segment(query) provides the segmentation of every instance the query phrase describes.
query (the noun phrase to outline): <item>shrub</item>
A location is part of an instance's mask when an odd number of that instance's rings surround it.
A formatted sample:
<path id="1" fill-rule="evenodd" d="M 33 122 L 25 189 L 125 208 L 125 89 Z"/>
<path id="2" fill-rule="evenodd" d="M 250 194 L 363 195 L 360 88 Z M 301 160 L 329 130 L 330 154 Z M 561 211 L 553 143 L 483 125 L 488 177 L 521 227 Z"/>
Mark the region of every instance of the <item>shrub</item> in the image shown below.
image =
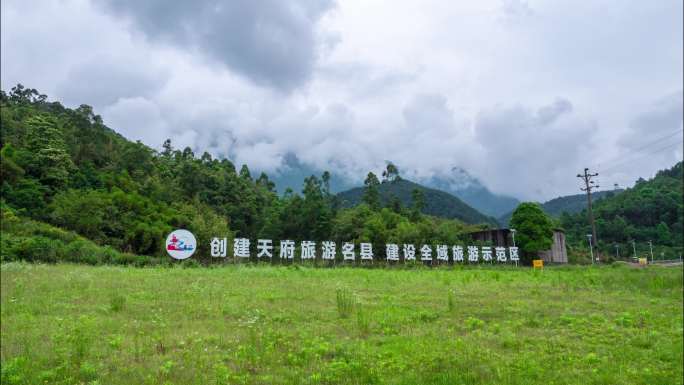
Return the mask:
<path id="1" fill-rule="evenodd" d="M 101 249 L 92 243 L 82 239 L 80 239 L 66 245 L 65 250 L 65 260 L 73 262 L 90 264 L 94 265 L 102 262 L 101 253 Z"/>
<path id="2" fill-rule="evenodd" d="M 54 240 L 40 236 L 36 236 L 22 239 L 15 247 L 14 251 L 19 259 L 34 262 L 38 261 L 52 263 L 57 262 L 58 257 L 57 253 L 60 248 L 60 243 Z"/>

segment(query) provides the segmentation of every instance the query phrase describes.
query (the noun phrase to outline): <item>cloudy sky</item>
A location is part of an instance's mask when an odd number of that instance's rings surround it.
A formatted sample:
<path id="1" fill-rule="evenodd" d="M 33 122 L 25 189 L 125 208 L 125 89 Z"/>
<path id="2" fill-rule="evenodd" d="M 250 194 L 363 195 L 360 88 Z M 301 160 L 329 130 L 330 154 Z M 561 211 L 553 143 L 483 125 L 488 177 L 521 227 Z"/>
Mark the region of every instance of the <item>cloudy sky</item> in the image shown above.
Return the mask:
<path id="1" fill-rule="evenodd" d="M 493 191 L 538 201 L 580 191 L 576 174 L 586 166 L 599 172 L 602 186 L 631 185 L 638 176 L 648 177 L 682 159 L 683 52 L 682 1 L 572 0 L 527 1 L 517 0 L 440 1 L 312 0 L 290 1 L 269 0 L 197 1 L 75 0 L 54 1 L 2 0 L 1 13 L 1 79 L 3 91 L 20 82 L 70 106 L 89 104 L 104 118 L 106 124 L 131 139 L 159 148 L 166 137 L 175 145 L 227 157 L 254 170 L 276 171 L 287 154 L 294 154 L 306 164 L 359 179 L 369 170 L 379 170 L 390 159 L 411 179 L 447 175 L 454 166 L 467 170 Z"/>

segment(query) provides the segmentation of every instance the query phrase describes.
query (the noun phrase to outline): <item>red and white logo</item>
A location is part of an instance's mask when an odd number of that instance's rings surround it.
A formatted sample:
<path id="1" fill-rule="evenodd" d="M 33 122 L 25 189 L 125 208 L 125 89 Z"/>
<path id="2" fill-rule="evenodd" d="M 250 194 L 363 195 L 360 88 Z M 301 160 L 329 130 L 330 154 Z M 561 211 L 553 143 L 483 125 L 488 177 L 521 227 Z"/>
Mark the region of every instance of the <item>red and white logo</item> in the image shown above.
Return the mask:
<path id="1" fill-rule="evenodd" d="M 190 231 L 182 229 L 178 229 L 169 234 L 166 240 L 166 249 L 168 253 L 172 258 L 181 260 L 189 258 L 195 251 L 197 246 L 195 237 Z"/>

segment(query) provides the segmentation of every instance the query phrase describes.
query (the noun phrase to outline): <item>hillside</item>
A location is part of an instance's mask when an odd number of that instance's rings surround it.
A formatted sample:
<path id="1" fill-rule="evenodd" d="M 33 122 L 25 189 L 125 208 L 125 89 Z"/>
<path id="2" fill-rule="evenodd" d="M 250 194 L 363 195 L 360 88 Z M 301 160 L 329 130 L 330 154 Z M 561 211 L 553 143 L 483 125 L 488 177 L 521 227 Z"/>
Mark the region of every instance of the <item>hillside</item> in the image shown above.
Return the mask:
<path id="1" fill-rule="evenodd" d="M 671 248 L 680 252 L 682 248 L 683 218 L 682 161 L 669 169 L 660 171 L 650 180 L 639 179 L 634 186 L 619 194 L 597 201 L 593 208 L 595 217 L 599 242 L 605 249 L 610 249 L 616 244 L 623 245 L 624 249 L 631 250 L 631 240 L 643 245 L 649 241 L 653 242 L 654 247 Z M 560 219 L 570 241 L 580 242 L 585 240 L 585 236 L 589 231 L 585 211 L 572 214 L 562 214 Z M 673 251 L 675 258 L 677 253 Z"/>
<path id="2" fill-rule="evenodd" d="M 426 203 L 422 213 L 434 216 L 445 218 L 454 218 L 470 224 L 475 224 L 486 223 L 499 226 L 494 218 L 486 216 L 466 204 L 458 198 L 446 192 L 426 187 L 416 183 L 403 179 L 398 179 L 394 181 L 379 184 L 379 191 L 382 205 L 387 206 L 391 199 L 395 197 L 401 202 L 402 207 L 410 207 L 412 204 L 412 191 L 416 188 L 423 191 Z M 357 187 L 337 194 L 337 198 L 341 207 L 352 207 L 358 205 L 362 200 L 364 187 Z"/>
<path id="3" fill-rule="evenodd" d="M 558 218 L 562 213 L 566 212 L 571 214 L 580 212 L 586 209 L 587 201 L 586 194 L 574 194 L 576 195 L 563 196 L 555 198 L 541 204 L 543 210 L 549 215 Z M 611 197 L 625 190 L 619 190 L 599 191 L 592 193 L 592 201 L 595 202 L 607 197 Z M 510 221 L 513 209 L 502 216 L 498 218 L 499 222 L 505 225 Z"/>
<path id="4" fill-rule="evenodd" d="M 39 229 L 54 228 L 76 234 L 96 246 L 109 247 L 115 251 L 145 256 L 166 257 L 164 239 L 173 228 L 190 228 L 200 242 L 194 259 L 207 263 L 214 261 L 209 254 L 208 240 L 216 236 L 254 238 L 329 241 L 339 242 L 369 240 L 380 245 L 391 239 L 398 243 L 415 243 L 440 240 L 452 243 L 471 229 L 460 221 L 361 206 L 341 210 L 334 205 L 331 187 L 334 182 L 328 173 L 307 176 L 298 190 L 278 196 L 274 184 L 266 174 L 252 175 L 246 164 L 237 168 L 229 158 L 218 159 L 205 152 L 197 156 L 191 148 L 176 149 L 170 140 L 163 141 L 162 151 L 157 151 L 140 142 L 129 141 L 111 128 L 86 104 L 72 110 L 32 89 L 18 85 L 9 92 L 0 91 L 0 170 L 0 189 L 3 212 L 10 212 L 21 220 L 33 221 Z M 22 234 L 15 236 L 16 243 L 3 250 L 18 250 L 7 258 L 45 260 L 43 249 L 52 242 L 37 234 Z M 484 222 L 488 219 L 464 205 L 451 218 L 463 217 L 471 222 Z M 59 241 L 57 259 L 75 242 L 84 245 L 79 239 L 68 237 Z M 448 206 L 443 195 L 427 196 L 429 208 Z M 109 252 L 99 252 L 107 261 Z"/>

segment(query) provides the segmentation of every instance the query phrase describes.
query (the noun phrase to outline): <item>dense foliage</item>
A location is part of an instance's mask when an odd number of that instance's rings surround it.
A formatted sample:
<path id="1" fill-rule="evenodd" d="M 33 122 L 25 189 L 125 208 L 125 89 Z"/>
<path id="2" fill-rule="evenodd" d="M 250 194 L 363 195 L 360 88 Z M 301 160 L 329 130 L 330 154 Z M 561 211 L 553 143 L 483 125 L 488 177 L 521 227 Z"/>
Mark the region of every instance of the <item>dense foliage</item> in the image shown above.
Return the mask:
<path id="1" fill-rule="evenodd" d="M 652 242 L 655 249 L 654 254 L 658 255 L 662 252 L 664 257 L 677 258 L 682 251 L 683 231 L 682 161 L 669 169 L 658 172 L 653 179 L 646 181 L 641 179 L 636 182 L 635 186 L 611 197 L 607 197 L 597 202 L 593 206 L 600 248 L 607 253 L 616 254 L 622 249 L 623 256 L 632 255 L 635 247 L 638 255 L 650 254 L 648 242 Z M 560 219 L 570 242 L 577 244 L 586 241 L 585 235 L 591 232 L 588 223 L 586 210 L 575 214 L 563 214 Z"/>
<path id="2" fill-rule="evenodd" d="M 520 248 L 522 261 L 528 263 L 537 256 L 538 252 L 549 250 L 553 243 L 553 224 L 550 218 L 544 212 L 539 204 L 530 202 L 522 202 L 513 213 L 511 220 L 511 227 L 517 230 L 517 244 Z"/>
<path id="3" fill-rule="evenodd" d="M 245 164 L 238 170 L 229 159 L 216 159 L 206 152 L 197 157 L 190 148 L 176 149 L 169 140 L 164 142 L 162 151 L 156 151 L 139 142 L 131 142 L 107 127 L 87 104 L 75 109 L 67 108 L 32 89 L 18 85 L 8 93 L 0 93 L 0 112 L 2 131 L 0 138 L 2 174 L 0 190 L 4 207 L 1 214 L 43 222 L 77 233 L 101 246 L 109 246 L 118 251 L 148 255 L 163 255 L 165 235 L 174 228 L 190 228 L 200 241 L 197 255 L 201 259 L 208 259 L 207 239 L 213 236 L 302 240 L 371 241 L 380 245 L 389 240 L 397 242 L 452 242 L 469 228 L 461 222 L 418 215 L 397 205 L 393 209 L 382 208 L 375 189 L 383 186 L 372 173 L 366 187 L 367 204 L 347 209 L 340 209 L 330 191 L 330 174 L 326 171 L 321 177 L 311 176 L 305 180 L 301 195 L 288 190 L 281 198 L 275 193 L 274 185 L 264 173 L 254 178 Z M 386 179 L 399 180 L 392 169 Z M 382 257 L 385 249 L 381 245 L 375 254 Z M 9 232 L 2 238 L 11 237 Z"/>

